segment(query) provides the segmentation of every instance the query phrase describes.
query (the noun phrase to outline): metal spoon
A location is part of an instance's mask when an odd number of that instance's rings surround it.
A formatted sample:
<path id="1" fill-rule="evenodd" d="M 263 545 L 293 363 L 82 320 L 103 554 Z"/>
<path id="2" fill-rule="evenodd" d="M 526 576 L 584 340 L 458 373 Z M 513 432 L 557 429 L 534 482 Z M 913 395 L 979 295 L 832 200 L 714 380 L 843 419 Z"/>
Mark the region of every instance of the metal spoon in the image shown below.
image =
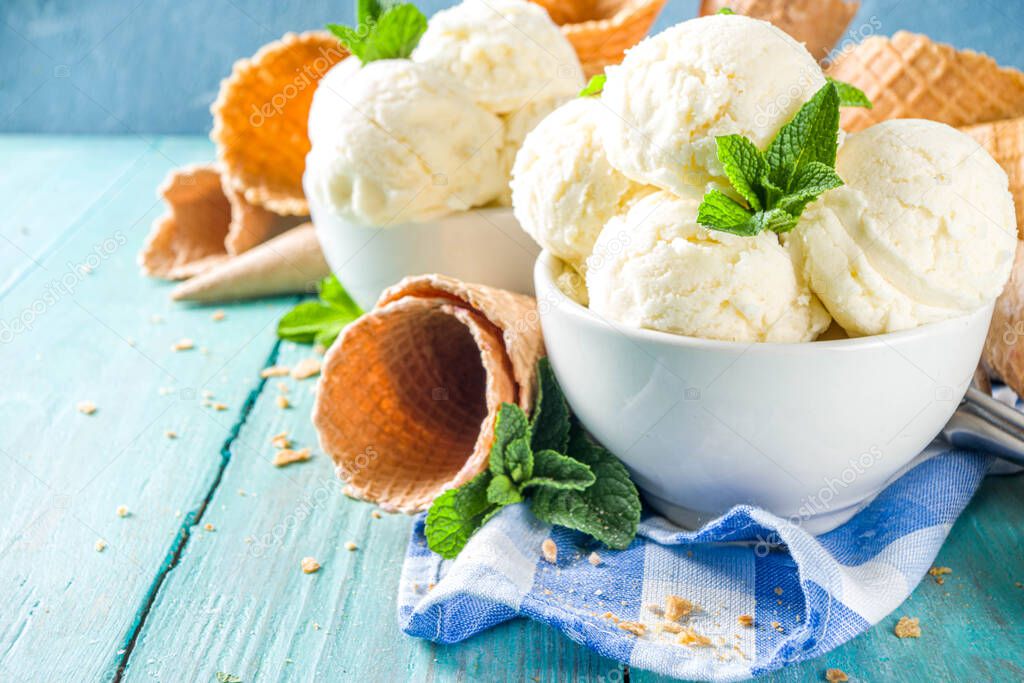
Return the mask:
<path id="1" fill-rule="evenodd" d="M 979 365 L 971 385 L 968 389 L 963 402 L 942 431 L 943 438 L 956 447 L 982 450 L 1019 465 L 1024 465 L 1024 414 L 992 397 L 987 374 Z"/>

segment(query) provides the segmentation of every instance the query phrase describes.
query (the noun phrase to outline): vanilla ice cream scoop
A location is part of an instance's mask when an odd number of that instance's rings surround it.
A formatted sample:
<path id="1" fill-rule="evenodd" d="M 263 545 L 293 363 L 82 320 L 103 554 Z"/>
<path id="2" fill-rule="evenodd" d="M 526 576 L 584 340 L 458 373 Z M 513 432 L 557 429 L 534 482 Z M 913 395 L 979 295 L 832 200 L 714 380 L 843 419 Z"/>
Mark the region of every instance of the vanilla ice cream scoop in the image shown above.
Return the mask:
<path id="1" fill-rule="evenodd" d="M 507 178 L 499 160 L 505 125 L 498 117 L 476 105 L 467 90 L 444 71 L 408 60 L 380 60 L 358 67 L 351 58 L 336 65 L 322 78 L 314 95 L 309 120 L 309 136 L 313 147 L 307 156 L 304 186 L 311 203 L 329 208 L 353 221 L 379 226 L 427 220 L 490 202 L 501 194 Z"/>
<path id="2" fill-rule="evenodd" d="M 738 15 L 714 15 L 681 23 L 630 48 L 620 66 L 609 67 L 602 100 L 610 110 L 601 123 L 608 156 L 613 166 L 633 180 L 679 193 L 688 185 L 699 186 L 725 175 L 716 155 L 715 135 L 739 134 L 747 137 L 764 150 L 782 127 L 827 82 L 819 66 L 803 45 L 769 23 Z"/>
<path id="3" fill-rule="evenodd" d="M 996 299 L 1008 278 L 1017 244 L 1014 208 L 1005 172 L 972 138 L 944 124 L 921 120 L 891 120 L 848 136 L 838 155 L 836 170 L 847 184 L 822 196 L 803 216 L 790 241 L 810 285 L 839 324 L 851 335 L 872 335 L 910 328 L 972 312 Z"/>
<path id="4" fill-rule="evenodd" d="M 478 103 L 490 111 L 501 114 L 517 110 L 529 101 L 575 96 L 583 86 L 582 69 L 574 49 L 542 7 L 524 0 L 466 0 L 460 4 L 434 15 L 411 58 L 446 71 L 470 90 Z"/>
<path id="5" fill-rule="evenodd" d="M 607 161 L 598 130 L 598 122 L 604 109 L 596 98 L 584 97 L 571 100 L 545 118 L 527 137 L 517 156 L 513 169 L 512 192 L 514 213 L 521 226 L 543 247 L 581 271 L 598 236 L 610 218 L 625 212 L 629 203 L 647 189 L 614 170 Z"/>
<path id="6" fill-rule="evenodd" d="M 701 199 L 700 190 L 688 190 L 682 198 L 660 190 L 636 202 L 625 216 L 612 219 L 598 238 L 586 275 L 590 308 L 599 315 L 623 324 L 690 336 L 729 341 L 794 343 L 810 341 L 827 328 L 831 319 L 801 277 L 788 252 L 774 233 L 765 232 L 750 238 L 704 228 L 695 222 Z"/>

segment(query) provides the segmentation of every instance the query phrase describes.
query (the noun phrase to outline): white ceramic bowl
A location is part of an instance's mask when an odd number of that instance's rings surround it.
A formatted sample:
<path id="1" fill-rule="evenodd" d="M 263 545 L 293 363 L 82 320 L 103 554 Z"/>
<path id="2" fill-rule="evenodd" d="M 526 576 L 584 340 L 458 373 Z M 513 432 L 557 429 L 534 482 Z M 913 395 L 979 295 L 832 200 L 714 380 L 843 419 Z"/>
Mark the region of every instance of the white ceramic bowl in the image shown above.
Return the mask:
<path id="1" fill-rule="evenodd" d="M 798 344 L 740 343 L 706 340 L 616 325 L 566 297 L 553 283 L 562 263 L 545 251 L 535 265 L 535 286 L 544 338 L 553 368 L 574 412 L 590 433 L 625 462 L 650 504 L 675 522 L 693 528 L 739 504 L 753 504 L 800 524 L 811 533 L 822 533 L 843 523 L 908 467 L 945 425 L 965 393 L 981 353 L 992 312 L 991 306 L 964 317 L 889 335 Z"/>
<path id="2" fill-rule="evenodd" d="M 540 249 L 522 229 L 508 208 L 492 208 L 476 209 L 427 222 L 377 227 L 354 223 L 310 199 L 311 217 L 328 264 L 351 295 L 365 309 L 371 308 L 383 290 L 406 276 L 439 272 L 462 280 L 533 295 L 532 268 Z"/>

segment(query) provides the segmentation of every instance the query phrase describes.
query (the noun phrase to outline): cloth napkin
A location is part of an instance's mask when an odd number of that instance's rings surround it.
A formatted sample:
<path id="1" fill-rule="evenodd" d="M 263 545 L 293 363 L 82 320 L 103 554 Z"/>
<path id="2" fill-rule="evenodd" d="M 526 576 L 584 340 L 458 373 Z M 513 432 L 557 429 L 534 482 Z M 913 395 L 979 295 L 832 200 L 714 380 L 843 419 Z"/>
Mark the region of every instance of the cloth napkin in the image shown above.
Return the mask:
<path id="1" fill-rule="evenodd" d="M 878 623 L 905 600 L 930 567 L 950 529 L 992 465 L 992 457 L 933 444 L 919 462 L 840 528 L 815 537 L 794 524 L 760 509 L 740 505 L 696 532 L 683 531 L 660 516 L 644 515 L 636 541 L 625 551 L 608 551 L 580 533 L 539 522 L 523 504 L 506 508 L 471 539 L 456 561 L 445 561 L 426 548 L 422 515 L 416 523 L 403 568 L 398 605 L 400 623 L 405 633 L 440 643 L 456 643 L 518 615 L 545 623 L 603 655 L 634 667 L 680 678 L 714 681 L 742 680 L 822 655 Z M 657 630 L 662 620 L 650 606 L 663 606 L 668 595 L 682 596 L 700 607 L 680 623 L 711 639 L 711 646 L 682 646 L 679 635 Z M 541 544 L 549 537 L 558 545 L 556 564 L 542 558 Z M 646 632 L 640 637 L 618 627 L 615 619 L 646 624 Z M 739 625 L 740 615 L 754 616 L 753 627 Z M 589 553 L 596 551 L 601 562 L 593 565 Z"/>

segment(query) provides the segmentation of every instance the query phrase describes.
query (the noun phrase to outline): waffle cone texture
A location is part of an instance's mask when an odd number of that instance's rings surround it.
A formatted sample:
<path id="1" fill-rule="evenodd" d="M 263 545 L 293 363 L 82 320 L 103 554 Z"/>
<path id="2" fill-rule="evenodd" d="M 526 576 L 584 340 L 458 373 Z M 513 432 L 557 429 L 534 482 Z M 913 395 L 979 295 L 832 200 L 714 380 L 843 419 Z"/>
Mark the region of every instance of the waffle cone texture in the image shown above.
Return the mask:
<path id="1" fill-rule="evenodd" d="M 468 482 L 487 466 L 498 409 L 503 402 L 516 403 L 528 412 L 534 401 L 536 363 L 545 353 L 533 298 L 434 274 L 404 279 L 382 295 L 375 308 L 347 327 L 325 356 L 312 418 L 323 450 L 331 456 L 350 496 L 378 503 L 383 509 L 410 513 L 425 510 L 442 491 Z"/>

